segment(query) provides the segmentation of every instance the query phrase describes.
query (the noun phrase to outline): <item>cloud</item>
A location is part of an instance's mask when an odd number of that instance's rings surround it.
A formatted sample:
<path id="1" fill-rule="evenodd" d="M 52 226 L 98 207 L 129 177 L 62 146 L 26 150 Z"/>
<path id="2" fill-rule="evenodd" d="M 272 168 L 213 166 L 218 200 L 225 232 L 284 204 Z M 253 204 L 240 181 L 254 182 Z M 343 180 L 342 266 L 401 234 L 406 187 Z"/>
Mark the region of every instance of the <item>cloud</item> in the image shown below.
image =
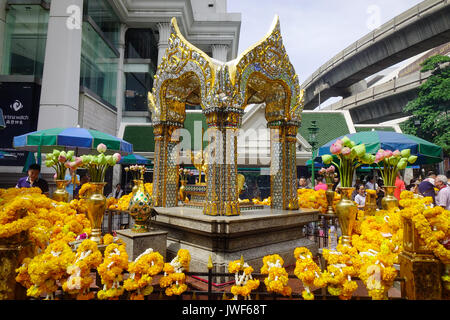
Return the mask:
<path id="1" fill-rule="evenodd" d="M 275 14 L 279 14 L 280 20 L 281 32 L 287 53 L 299 77 L 300 83 L 304 80 L 323 64 L 349 45 L 368 33 L 376 26 L 384 23 L 422 1 L 418 0 L 351 0 L 342 0 L 338 1 L 328 0 L 309 1 L 305 0 L 227 0 L 227 12 L 241 12 L 242 16 L 241 31 L 239 45 L 239 53 L 260 40 L 268 32 Z"/>

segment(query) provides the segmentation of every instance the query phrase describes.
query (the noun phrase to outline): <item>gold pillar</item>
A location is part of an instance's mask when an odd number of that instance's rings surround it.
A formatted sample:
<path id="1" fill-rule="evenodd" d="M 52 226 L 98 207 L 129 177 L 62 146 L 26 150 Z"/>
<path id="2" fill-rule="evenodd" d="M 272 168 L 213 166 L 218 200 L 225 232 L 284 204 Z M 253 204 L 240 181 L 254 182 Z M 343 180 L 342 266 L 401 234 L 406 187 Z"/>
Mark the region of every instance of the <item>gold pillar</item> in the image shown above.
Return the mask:
<path id="1" fill-rule="evenodd" d="M 296 180 L 297 175 L 296 166 L 296 136 L 298 125 L 278 121 L 268 124 L 270 129 L 271 143 L 271 167 L 270 171 L 271 193 L 271 207 L 275 209 L 294 210 L 298 209 L 298 200 Z"/>
<path id="2" fill-rule="evenodd" d="M 208 127 L 208 136 L 209 144 L 207 149 L 206 166 L 206 174 L 207 178 L 205 202 L 203 213 L 207 215 L 225 215 L 229 216 L 236 215 L 240 215 L 237 185 L 237 129 L 240 122 L 240 114 L 237 112 L 230 112 L 214 111 L 206 114 L 206 119 Z"/>
<path id="3" fill-rule="evenodd" d="M 179 136 L 173 132 L 180 126 L 171 124 L 160 123 L 154 126 L 155 147 L 153 181 L 153 196 L 154 206 L 172 207 L 177 205 L 178 173 L 178 148 L 176 148 L 179 141 Z"/>

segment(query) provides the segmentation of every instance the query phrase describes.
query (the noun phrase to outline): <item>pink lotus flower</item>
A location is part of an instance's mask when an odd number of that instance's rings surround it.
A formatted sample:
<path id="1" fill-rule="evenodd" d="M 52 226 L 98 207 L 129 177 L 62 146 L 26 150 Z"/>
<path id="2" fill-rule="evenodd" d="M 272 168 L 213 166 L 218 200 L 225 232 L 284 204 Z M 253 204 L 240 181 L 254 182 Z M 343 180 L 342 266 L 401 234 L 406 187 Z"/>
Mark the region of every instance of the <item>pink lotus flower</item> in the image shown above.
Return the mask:
<path id="1" fill-rule="evenodd" d="M 97 146 L 97 150 L 99 153 L 103 153 L 106 152 L 107 148 L 105 144 L 101 143 Z"/>
<path id="2" fill-rule="evenodd" d="M 324 168 L 322 168 L 319 170 L 319 174 L 323 175 L 326 171 L 326 169 Z"/>
<path id="3" fill-rule="evenodd" d="M 398 157 L 396 156 L 401 156 L 401 152 L 399 150 L 395 150 L 393 153 L 393 156 Z"/>
<path id="4" fill-rule="evenodd" d="M 393 154 L 391 150 L 385 150 L 384 153 L 385 158 L 388 158 L 392 156 Z"/>
<path id="5" fill-rule="evenodd" d="M 377 152 L 375 156 L 375 163 L 377 163 L 383 160 L 384 158 L 384 152 Z"/>
<path id="6" fill-rule="evenodd" d="M 337 143 L 332 144 L 330 147 L 330 151 L 331 153 L 336 155 L 341 153 L 342 149 L 342 144 L 335 142 Z"/>
<path id="7" fill-rule="evenodd" d="M 76 165 L 79 166 L 81 165 L 83 161 L 81 157 L 76 157 L 75 160 Z"/>
<path id="8" fill-rule="evenodd" d="M 121 158 L 122 158 L 120 154 L 119 153 L 115 153 L 114 155 L 113 153 L 113 157 L 116 161 L 117 162 L 115 163 L 120 162 Z"/>
<path id="9" fill-rule="evenodd" d="M 59 155 L 58 157 L 58 161 L 62 163 L 66 162 L 67 158 L 65 156 Z"/>
<path id="10" fill-rule="evenodd" d="M 341 153 L 345 156 L 350 154 L 351 153 L 351 149 L 348 147 L 344 147 L 343 149 L 342 147 L 342 151 Z"/>
<path id="11" fill-rule="evenodd" d="M 329 173 L 334 173 L 335 171 L 335 167 L 332 165 L 326 169 L 326 172 Z"/>

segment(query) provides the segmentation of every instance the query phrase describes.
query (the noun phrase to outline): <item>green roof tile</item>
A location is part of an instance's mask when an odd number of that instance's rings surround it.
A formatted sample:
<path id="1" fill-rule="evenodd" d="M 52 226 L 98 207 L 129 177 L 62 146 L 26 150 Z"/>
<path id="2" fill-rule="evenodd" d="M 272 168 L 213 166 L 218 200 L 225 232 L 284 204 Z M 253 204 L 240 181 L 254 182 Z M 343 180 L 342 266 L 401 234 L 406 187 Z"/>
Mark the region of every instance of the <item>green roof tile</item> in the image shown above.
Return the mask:
<path id="1" fill-rule="evenodd" d="M 344 114 L 340 113 L 336 113 L 326 112 L 320 111 L 322 112 L 303 112 L 301 115 L 302 118 L 301 125 L 298 131 L 302 137 L 308 140 L 309 138 L 309 133 L 307 128 L 310 127 L 312 120 L 316 120 L 317 126 L 319 129 L 317 135 L 318 145 L 321 146 L 325 144 L 331 140 L 343 135 L 349 134 L 350 133 Z"/>

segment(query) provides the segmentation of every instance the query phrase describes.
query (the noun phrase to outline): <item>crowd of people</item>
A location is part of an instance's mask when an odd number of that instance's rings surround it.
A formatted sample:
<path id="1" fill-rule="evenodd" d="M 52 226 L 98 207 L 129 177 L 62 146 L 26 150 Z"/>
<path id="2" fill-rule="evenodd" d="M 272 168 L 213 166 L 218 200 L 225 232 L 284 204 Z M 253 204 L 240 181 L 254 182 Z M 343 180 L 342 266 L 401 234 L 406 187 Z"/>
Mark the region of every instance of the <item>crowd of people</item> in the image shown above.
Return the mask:
<path id="1" fill-rule="evenodd" d="M 432 197 L 434 206 L 441 206 L 450 211 L 450 171 L 447 172 L 447 175 L 438 175 L 433 171 L 429 171 L 425 179 L 419 177 L 411 179 L 407 186 L 404 181 L 399 172 L 396 178 L 394 196 L 400 200 L 400 195 L 403 190 L 408 190 L 416 194 L 426 197 Z M 384 186 L 383 180 L 372 175 L 357 177 L 353 185 L 355 189 L 352 195 L 352 200 L 356 202 L 359 208 L 364 208 L 367 189 L 375 190 L 377 195 L 377 206 L 381 209 L 381 200 L 385 195 L 383 186 Z M 312 189 L 312 184 L 311 179 L 303 176 L 299 178 L 298 185 L 299 189 L 307 188 Z M 319 176 L 315 179 L 315 184 L 314 188 L 316 191 L 322 189 L 327 191 L 327 185 L 323 177 Z M 333 191 L 339 192 L 340 183 L 338 176 L 335 176 L 333 186 Z"/>

